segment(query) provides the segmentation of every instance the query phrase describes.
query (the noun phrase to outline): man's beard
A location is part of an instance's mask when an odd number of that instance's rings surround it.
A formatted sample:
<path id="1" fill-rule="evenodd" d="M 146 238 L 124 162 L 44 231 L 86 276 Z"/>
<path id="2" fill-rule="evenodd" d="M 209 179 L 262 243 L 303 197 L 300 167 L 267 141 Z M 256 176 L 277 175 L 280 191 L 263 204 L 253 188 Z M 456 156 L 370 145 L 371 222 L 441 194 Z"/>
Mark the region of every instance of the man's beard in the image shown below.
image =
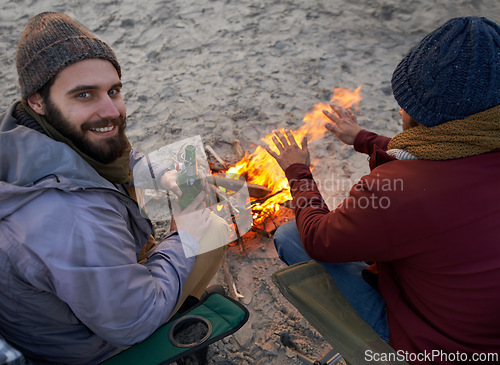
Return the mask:
<path id="1" fill-rule="evenodd" d="M 129 144 L 125 134 L 126 124 L 126 117 L 123 115 L 117 118 L 111 119 L 103 119 L 92 122 L 85 122 L 78 129 L 66 121 L 58 107 L 49 99 L 44 102 L 45 106 L 45 116 L 48 122 L 60 133 L 71 141 L 80 151 L 98 162 L 105 164 L 115 161 L 118 157 L 122 156 Z M 96 143 L 88 139 L 85 135 L 91 129 L 108 127 L 111 124 L 120 129 L 117 134 L 100 143 Z"/>

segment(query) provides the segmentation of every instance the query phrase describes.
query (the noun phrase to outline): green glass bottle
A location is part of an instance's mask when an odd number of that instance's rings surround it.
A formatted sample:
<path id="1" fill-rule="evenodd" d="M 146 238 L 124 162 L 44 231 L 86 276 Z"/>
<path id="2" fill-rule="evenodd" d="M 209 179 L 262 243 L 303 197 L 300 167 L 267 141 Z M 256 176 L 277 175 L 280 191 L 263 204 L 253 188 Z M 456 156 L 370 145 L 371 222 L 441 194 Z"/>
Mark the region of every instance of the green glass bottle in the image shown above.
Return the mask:
<path id="1" fill-rule="evenodd" d="M 183 194 L 179 197 L 178 202 L 183 211 L 199 194 L 202 188 L 201 178 L 198 174 L 197 168 L 196 151 L 196 147 L 192 145 L 185 146 L 184 165 L 177 179 L 177 183 Z"/>

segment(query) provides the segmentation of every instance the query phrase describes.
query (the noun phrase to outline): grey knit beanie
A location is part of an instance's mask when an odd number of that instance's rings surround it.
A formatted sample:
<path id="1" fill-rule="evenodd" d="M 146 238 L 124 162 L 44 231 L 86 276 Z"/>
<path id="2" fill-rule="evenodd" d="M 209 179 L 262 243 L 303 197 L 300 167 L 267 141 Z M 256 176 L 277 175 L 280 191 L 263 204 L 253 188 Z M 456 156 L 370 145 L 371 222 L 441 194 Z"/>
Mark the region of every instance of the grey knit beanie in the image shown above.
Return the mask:
<path id="1" fill-rule="evenodd" d="M 393 73 L 392 82 L 393 94 L 399 105 L 414 119 L 422 125 L 430 127 L 452 120 L 464 119 L 471 115 L 484 111 L 500 104 L 500 28 L 498 24 L 484 17 L 464 17 L 452 19 L 428 35 L 402 60 Z"/>
<path id="2" fill-rule="evenodd" d="M 114 53 L 110 47 L 87 30 L 69 16 L 65 14 L 50 12 L 46 12 L 37 15 L 30 19 L 19 41 L 17 52 L 16 63 L 22 98 L 26 99 L 38 91 L 60 71 L 71 64 L 87 59 L 96 58 L 107 60 L 113 64 L 121 79 L 121 69 Z"/>

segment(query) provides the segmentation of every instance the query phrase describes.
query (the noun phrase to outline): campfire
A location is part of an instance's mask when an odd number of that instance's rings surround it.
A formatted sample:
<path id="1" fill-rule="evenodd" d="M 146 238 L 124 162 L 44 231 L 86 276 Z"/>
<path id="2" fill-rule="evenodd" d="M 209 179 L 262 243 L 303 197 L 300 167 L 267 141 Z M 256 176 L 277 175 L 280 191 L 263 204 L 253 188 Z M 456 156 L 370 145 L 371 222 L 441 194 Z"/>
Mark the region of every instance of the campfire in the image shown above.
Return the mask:
<path id="1" fill-rule="evenodd" d="M 274 220 L 279 214 L 281 207 L 289 207 L 292 199 L 287 179 L 278 164 L 263 147 L 257 146 L 254 152 L 244 154 L 240 161 L 226 170 L 224 180 L 231 179 L 243 179 L 247 181 L 250 195 L 250 206 L 253 217 L 253 223 L 252 230 L 270 236 L 266 228 L 266 220 Z M 306 114 L 303 120 L 304 124 L 292 133 L 299 144 L 304 136 L 307 136 L 308 143 L 323 137 L 326 131 L 324 124 L 330 120 L 323 114 L 322 109 L 330 109 L 329 104 L 321 103 L 315 105 L 312 111 Z M 336 103 L 343 107 L 357 109 L 361 100 L 361 85 L 354 91 L 344 88 L 335 88 L 331 101 Z M 270 133 L 261 140 L 273 148 L 272 138 L 275 133 Z M 314 162 L 310 168 L 314 169 Z"/>
<path id="2" fill-rule="evenodd" d="M 236 242 L 243 251 L 243 236 L 250 230 L 270 238 L 283 218 L 287 218 L 293 215 L 291 203 L 292 199 L 287 179 L 275 159 L 261 146 L 257 146 L 253 152 L 244 152 L 236 139 L 232 144 L 239 161 L 233 166 L 228 166 L 210 145 L 204 145 L 200 135 L 190 138 L 172 143 L 150 153 L 147 157 L 148 161 L 154 161 L 159 164 L 173 164 L 174 168 L 180 167 L 186 160 L 186 145 L 197 146 L 201 156 L 204 148 L 216 159 L 222 168 L 214 168 L 213 163 L 209 163 L 205 155 L 196 160 L 204 171 L 211 169 L 211 174 L 206 175 L 212 194 L 208 194 L 208 206 L 214 213 L 227 220 L 230 228 L 230 242 Z M 172 215 L 170 193 L 158 188 L 149 162 L 149 168 L 142 168 L 139 163 L 134 170 L 134 178 L 138 181 L 150 181 L 155 188 L 147 189 L 138 197 L 142 208 L 149 218 L 155 221 L 171 221 Z M 305 135 L 310 143 L 323 137 L 326 132 L 325 123 L 331 121 L 323 114 L 322 109 L 330 109 L 329 104 L 319 102 L 303 119 L 303 125 L 292 133 L 298 144 Z M 353 91 L 343 88 L 335 89 L 331 101 L 347 108 L 357 109 L 361 100 L 361 86 Z M 229 288 L 230 295 L 235 299 L 243 297 L 238 293 L 225 255 L 223 261 L 224 276 Z M 271 148 L 275 148 L 272 139 L 275 132 L 271 132 L 261 140 Z M 283 206 L 288 208 L 286 212 L 282 212 Z"/>

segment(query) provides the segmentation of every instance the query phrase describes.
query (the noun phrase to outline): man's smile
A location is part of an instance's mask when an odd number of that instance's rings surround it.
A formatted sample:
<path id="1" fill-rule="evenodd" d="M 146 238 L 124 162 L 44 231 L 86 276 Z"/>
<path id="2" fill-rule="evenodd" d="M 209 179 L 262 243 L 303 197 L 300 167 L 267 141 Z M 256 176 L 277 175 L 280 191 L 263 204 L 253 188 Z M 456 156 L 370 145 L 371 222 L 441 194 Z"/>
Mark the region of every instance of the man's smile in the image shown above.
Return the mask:
<path id="1" fill-rule="evenodd" d="M 98 128 L 90 128 L 89 130 L 93 132 L 100 133 L 105 133 L 113 131 L 115 129 L 115 125 L 112 125 L 110 126 Z"/>
<path id="2" fill-rule="evenodd" d="M 91 128 L 90 130 L 94 132 L 98 132 L 102 133 L 112 131 L 115 126 L 113 125 L 109 127 L 99 128 Z"/>

